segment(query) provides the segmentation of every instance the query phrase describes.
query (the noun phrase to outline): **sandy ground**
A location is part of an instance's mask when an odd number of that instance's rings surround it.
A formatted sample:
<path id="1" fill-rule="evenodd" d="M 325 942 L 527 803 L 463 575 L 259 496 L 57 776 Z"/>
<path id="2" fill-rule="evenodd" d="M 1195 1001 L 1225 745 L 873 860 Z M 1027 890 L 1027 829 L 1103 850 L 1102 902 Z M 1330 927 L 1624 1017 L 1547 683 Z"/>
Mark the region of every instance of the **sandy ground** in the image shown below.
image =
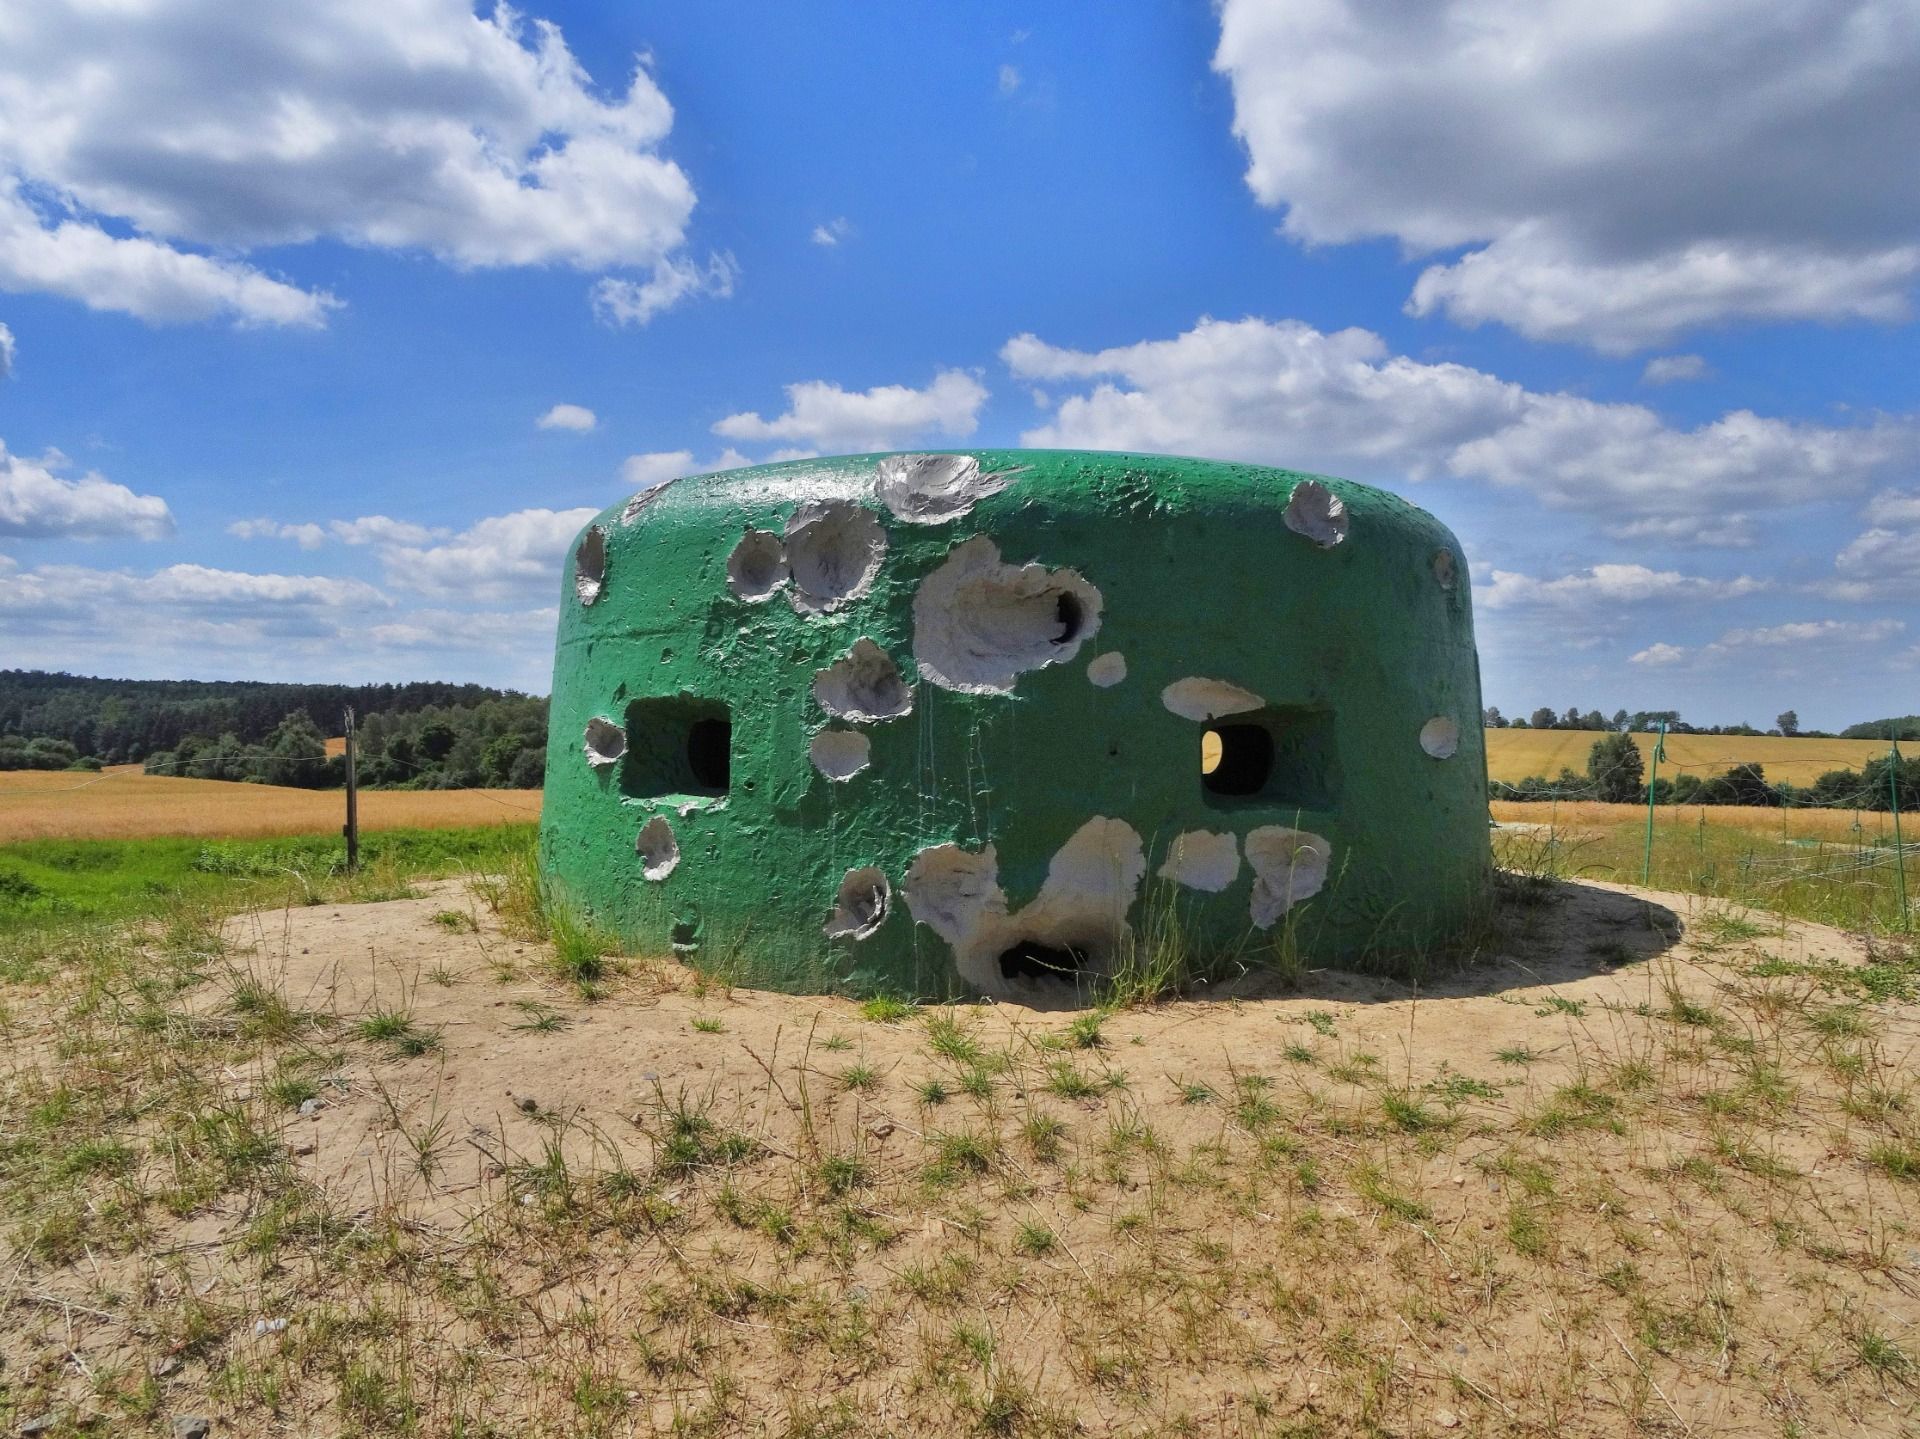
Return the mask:
<path id="1" fill-rule="evenodd" d="M 272 1120 L 301 1175 L 364 1240 L 257 1260 L 248 1245 L 271 1201 L 233 1190 L 163 1233 L 157 1252 L 4 1276 L 37 1307 L 0 1331 L 0 1372 L 89 1404 L 83 1372 L 160 1372 L 166 1411 L 222 1414 L 222 1433 L 463 1433 L 1024 1434 L 1761 1436 L 1914 1433 L 1920 1306 L 1920 1187 L 1871 1160 L 1875 1145 L 1913 1142 L 1909 1117 L 1920 1004 L 1843 1005 L 1858 1073 L 1845 1081 L 1815 1021 L 1840 1012 L 1813 973 L 1874 959 L 1858 936 L 1761 915 L 1742 925 L 1692 897 L 1581 883 L 1510 914 L 1503 955 L 1427 989 L 1328 972 L 1284 993 L 1248 977 L 1212 995 L 1109 1016 L 1098 1048 L 1062 1047 L 1074 1013 L 977 1004 L 880 1024 L 849 1001 L 714 988 L 675 963 L 634 961 L 590 1004 L 553 979 L 545 946 L 512 939 L 459 881 L 409 900 L 252 913 L 228 921 L 228 971 L 182 997 L 211 1025 L 232 1014 L 237 983 L 250 980 L 323 1017 L 309 1042 L 329 1058 L 312 1111 Z M 752 1145 L 743 1161 L 664 1166 L 662 1114 L 684 1102 Z M 949 1019 L 999 1061 L 976 1095 L 933 1040 Z M 370 1421 L 365 1375 L 410 1375 L 413 1427 Z M 404 1013 L 438 1048 L 407 1059 L 355 1032 L 379 1013 Z M 232 1337 L 186 1349 L 159 1317 L 217 1305 Z M 32 1068 L 62 1037 L 22 1008 L 13 1063 Z M 991 1154 L 936 1179 L 929 1162 L 971 1133 Z M 822 1163 L 857 1158 L 857 1188 L 825 1190 Z M 264 1060 L 225 1073 L 235 1094 L 264 1089 Z M 607 1198 L 618 1173 L 639 1176 L 638 1211 Z M 1055 1125 L 1053 1153 L 1034 1140 L 1036 1118 Z M 1099 1085 L 1061 1089 L 1062 1067 Z"/>
<path id="2" fill-rule="evenodd" d="M 739 1129 L 784 1135 L 796 1109 L 767 1072 L 795 1065 L 827 1077 L 856 1056 L 823 1051 L 820 1042 L 836 1032 L 858 1036 L 857 1057 L 884 1076 L 866 1108 L 880 1124 L 917 1124 L 912 1084 L 942 1070 L 927 1054 L 921 1026 L 864 1024 L 851 1001 L 743 990 L 703 991 L 677 965 L 649 971 L 605 1000 L 588 1004 L 528 970 L 540 947 L 503 937 L 455 880 L 416 900 L 251 913 L 230 924 L 240 966 L 302 1007 L 351 1019 L 399 1006 L 444 1037 L 443 1053 L 346 1074 L 346 1089 L 311 1121 L 313 1177 L 356 1190 L 390 1168 L 392 1115 L 443 1115 L 473 1141 L 448 1156 L 437 1196 L 450 1217 L 506 1155 L 536 1154 L 556 1115 L 580 1118 L 621 1142 L 625 1121 L 651 1089 L 711 1091 L 727 1098 Z M 1709 998 L 1726 976 L 1721 964 L 1683 939 L 1684 918 L 1707 904 L 1697 897 L 1585 882 L 1563 887 L 1564 899 L 1528 934 L 1526 959 L 1507 958 L 1418 992 L 1393 982 L 1326 970 L 1291 992 L 1248 978 L 1211 997 L 1121 1013 L 1107 1027 L 1112 1060 L 1137 1077 L 1136 1091 L 1161 1100 L 1190 1079 L 1229 1089 L 1225 1068 L 1265 1074 L 1287 1069 L 1286 1049 L 1314 1032 L 1306 1016 L 1328 1014 L 1344 1048 L 1386 1057 L 1395 1080 L 1417 1085 L 1443 1074 L 1484 1075 L 1498 1050 L 1526 1046 L 1548 1058 L 1582 1037 L 1611 1050 L 1631 1044 L 1618 1007 L 1665 1005 L 1667 983 Z M 1032 1048 L 1066 1026 L 1072 1015 L 1003 1003 L 962 1007 L 986 1048 Z M 1858 963 L 1859 942 L 1825 926 L 1775 921 L 1768 952 L 1805 963 Z M 1179 1130 L 1207 1128 L 1213 1116 L 1174 1109 L 1154 1118 Z M 552 1033 L 526 1027 L 528 1004 L 558 1015 L 564 1028 Z M 473 917 L 473 933 L 451 933 L 432 919 L 451 908 Z M 1908 1017 L 1889 1041 L 1904 1054 L 1920 1039 L 1920 1024 Z M 694 1028 L 717 1019 L 719 1034 Z"/>

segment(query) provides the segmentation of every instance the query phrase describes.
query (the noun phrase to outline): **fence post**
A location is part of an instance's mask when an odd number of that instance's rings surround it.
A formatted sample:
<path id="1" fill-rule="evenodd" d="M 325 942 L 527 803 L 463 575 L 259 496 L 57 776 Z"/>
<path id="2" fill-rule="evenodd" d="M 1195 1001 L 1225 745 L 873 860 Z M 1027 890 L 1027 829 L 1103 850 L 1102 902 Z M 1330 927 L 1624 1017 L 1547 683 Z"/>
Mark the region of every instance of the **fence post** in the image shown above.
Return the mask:
<path id="1" fill-rule="evenodd" d="M 346 840 L 346 867 L 349 874 L 357 872 L 359 840 L 357 810 L 357 740 L 354 714 L 351 708 L 346 708 L 344 722 L 345 748 L 345 794 L 346 816 L 343 832 Z"/>
<path id="2" fill-rule="evenodd" d="M 1655 787 L 1659 762 L 1664 758 L 1664 740 L 1668 724 L 1663 720 L 1650 756 L 1645 844 L 1643 860 L 1643 887 L 1650 887 L 1651 853 L 1654 839 Z"/>
<path id="3" fill-rule="evenodd" d="M 1902 930 L 1910 929 L 1904 850 L 1902 841 L 1899 802 L 1899 771 L 1900 761 L 1897 737 L 1890 740 L 1889 763 L 1889 792 L 1892 815 L 1898 895 L 1901 912 Z"/>

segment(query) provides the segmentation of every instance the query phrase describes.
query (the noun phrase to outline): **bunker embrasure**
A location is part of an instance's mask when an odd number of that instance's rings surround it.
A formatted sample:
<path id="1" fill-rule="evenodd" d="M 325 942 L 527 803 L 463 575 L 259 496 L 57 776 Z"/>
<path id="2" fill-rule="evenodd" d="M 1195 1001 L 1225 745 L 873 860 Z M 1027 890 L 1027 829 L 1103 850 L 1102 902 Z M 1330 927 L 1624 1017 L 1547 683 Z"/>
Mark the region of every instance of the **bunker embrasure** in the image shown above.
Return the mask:
<path id="1" fill-rule="evenodd" d="M 674 481 L 599 515 L 577 541 L 563 589 L 540 855 L 559 894 L 632 943 L 726 965 L 741 981 L 795 991 L 887 991 L 930 999 L 974 992 L 1036 1000 L 1079 994 L 1172 923 L 1187 946 L 1255 963 L 1276 942 L 1317 964 L 1360 965 L 1444 938 L 1478 903 L 1490 868 L 1479 686 L 1466 569 L 1448 530 L 1395 495 L 1339 480 L 1234 464 L 1113 454 L 983 451 L 806 460 Z"/>

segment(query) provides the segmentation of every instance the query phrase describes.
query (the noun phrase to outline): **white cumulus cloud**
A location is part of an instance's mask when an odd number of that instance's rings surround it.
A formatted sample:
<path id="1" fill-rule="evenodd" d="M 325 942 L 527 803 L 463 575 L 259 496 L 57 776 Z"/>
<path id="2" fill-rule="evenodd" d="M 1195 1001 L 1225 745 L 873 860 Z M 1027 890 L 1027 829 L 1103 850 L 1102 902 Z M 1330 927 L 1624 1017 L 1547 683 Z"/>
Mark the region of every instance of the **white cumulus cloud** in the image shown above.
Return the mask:
<path id="1" fill-rule="evenodd" d="M 629 456 L 622 462 L 621 475 L 623 484 L 636 491 L 648 489 L 666 481 L 678 478 L 693 472 L 695 467 L 693 453 L 689 450 L 642 453 Z"/>
<path id="2" fill-rule="evenodd" d="M 1643 666 L 1658 667 L 1680 663 L 1687 658 L 1688 652 L 1685 647 L 1677 646 L 1664 642 L 1657 642 L 1632 654 L 1629 658 L 1630 663 Z"/>
<path id="3" fill-rule="evenodd" d="M 814 245 L 829 248 L 837 247 L 854 234 L 853 225 L 844 217 L 837 217 L 827 222 L 815 225 L 809 238 Z"/>
<path id="4" fill-rule="evenodd" d="M 1215 65 L 1232 87 L 1235 131 L 1248 150 L 1247 183 L 1258 201 L 1283 212 L 1282 231 L 1312 245 L 1392 236 L 1412 256 L 1467 249 L 1420 275 L 1409 308 L 1474 324 L 1495 319 L 1531 336 L 1622 350 L 1658 343 L 1689 327 L 1735 319 L 1902 319 L 1920 266 L 1920 172 L 1896 137 L 1920 129 L 1920 29 L 1906 0 L 1756 5 L 1735 0 L 1654 0 L 1622 7 L 1577 0 L 1449 0 L 1386 7 L 1355 0 L 1222 0 Z"/>
<path id="5" fill-rule="evenodd" d="M 10 329 L 4 323 L 0 323 L 0 379 L 5 379 L 11 376 L 16 356 L 16 346 L 14 337 Z"/>
<path id="6" fill-rule="evenodd" d="M 789 408 L 770 420 L 750 411 L 727 416 L 712 426 L 713 432 L 725 438 L 745 442 L 792 441 L 797 455 L 835 451 L 856 452 L 895 449 L 936 436 L 957 440 L 973 433 L 988 392 L 979 381 L 961 370 L 944 370 L 924 389 L 892 384 L 852 392 L 828 381 L 808 381 L 785 386 Z"/>
<path id="7" fill-rule="evenodd" d="M 537 427 L 543 429 L 562 429 L 575 432 L 590 432 L 596 427 L 597 417 L 592 409 L 569 403 L 557 403 L 535 420 Z"/>
<path id="8" fill-rule="evenodd" d="M 1702 356 L 1695 354 L 1677 354 L 1654 357 L 1648 360 L 1642 372 L 1642 384 L 1659 385 L 1703 379 L 1713 374 L 1711 367 Z"/>
<path id="9" fill-rule="evenodd" d="M 395 587 L 439 597 L 485 601 L 559 586 L 567 546 L 596 511 L 588 507 L 561 511 L 534 508 L 484 519 L 437 545 L 405 544 L 385 546 L 380 554 L 388 582 Z"/>
<path id="10" fill-rule="evenodd" d="M 681 249 L 696 195 L 682 169 L 660 151 L 672 125 L 672 107 L 639 61 L 616 89 L 594 84 L 555 25 L 500 6 L 478 15 L 465 0 L 341 0 L 288 15 L 244 0 L 201 0 L 189 5 L 52 0 L 0 9 L 0 260 L 0 287 L 51 292 L 162 322 L 225 315 L 260 324 L 322 324 L 333 297 L 277 279 L 235 257 L 255 249 L 332 238 L 363 247 L 424 253 L 460 268 L 560 264 L 588 272 L 639 271 L 654 310 L 690 293 Z"/>
<path id="11" fill-rule="evenodd" d="M 1728 630 L 1712 647 L 1720 649 L 1803 647 L 1816 645 L 1877 643 L 1901 634 L 1906 628 L 1904 621 L 1884 618 L 1870 621 L 1827 620 L 1792 622 L 1766 627 Z"/>
<path id="12" fill-rule="evenodd" d="M 248 540 L 265 539 L 287 540 L 297 543 L 301 549 L 312 550 L 321 547 L 328 539 L 328 529 L 316 523 L 285 523 L 262 517 L 237 520 L 227 525 L 227 533 L 237 538 Z"/>
<path id="13" fill-rule="evenodd" d="M 1552 508 L 1593 513 L 1622 537 L 1711 546 L 1743 545 L 1753 538 L 1748 512 L 1855 495 L 1920 459 L 1920 426 L 1903 418 L 1832 427 L 1763 417 L 1742 409 L 1690 430 L 1673 426 L 1645 406 L 1537 392 L 1458 363 L 1430 363 L 1392 354 L 1380 336 L 1354 328 L 1326 334 L 1296 320 L 1204 320 L 1180 336 L 1089 352 L 1055 347 L 1028 333 L 1007 342 L 1000 354 L 1017 378 L 1049 382 L 1058 401 L 1050 419 L 1024 434 L 1026 444 L 1212 455 L 1390 482 L 1450 475 L 1530 492 Z M 1058 399 L 1063 382 L 1080 382 L 1079 391 Z"/>
<path id="14" fill-rule="evenodd" d="M 1490 571 L 1490 583 L 1479 586 L 1475 596 L 1477 605 L 1489 611 L 1535 605 L 1579 610 L 1589 606 L 1729 600 L 1744 597 L 1770 588 L 1770 582 L 1745 575 L 1723 580 L 1668 571 L 1657 571 L 1639 564 L 1601 564 L 1550 580 L 1497 569 Z"/>
<path id="15" fill-rule="evenodd" d="M 308 550 L 317 549 L 330 539 L 352 546 L 381 545 L 416 545 L 448 535 L 450 531 L 375 515 L 327 522 L 282 522 L 267 518 L 238 519 L 227 526 L 227 533 L 246 540 L 266 539 L 291 541 Z"/>
<path id="16" fill-rule="evenodd" d="M 91 471 L 71 480 L 55 472 L 65 467 L 64 457 L 52 453 L 36 460 L 11 454 L 0 441 L 0 537 L 85 539 L 115 537 L 158 539 L 172 535 L 176 526 L 166 501 L 156 496 L 140 495 Z"/>
<path id="17" fill-rule="evenodd" d="M 711 256 L 704 265 L 683 258 L 662 261 L 647 280 L 640 281 L 608 277 L 597 282 L 590 293 L 595 316 L 612 327 L 643 326 L 658 314 L 692 296 L 726 298 L 732 294 L 739 268 L 730 254 Z"/>

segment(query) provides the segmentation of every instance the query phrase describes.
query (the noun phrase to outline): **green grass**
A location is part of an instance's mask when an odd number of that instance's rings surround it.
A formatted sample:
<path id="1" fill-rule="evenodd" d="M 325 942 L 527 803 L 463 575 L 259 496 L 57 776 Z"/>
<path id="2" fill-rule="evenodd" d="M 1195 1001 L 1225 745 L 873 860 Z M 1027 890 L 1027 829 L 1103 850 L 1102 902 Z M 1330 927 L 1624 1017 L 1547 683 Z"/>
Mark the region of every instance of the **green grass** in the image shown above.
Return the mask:
<path id="1" fill-rule="evenodd" d="M 76 924 L 133 921 L 161 914 L 170 903 L 210 901 L 240 905 L 280 905 L 392 896 L 410 880 L 502 867 L 508 854 L 532 844 L 532 824 L 424 830 L 395 829 L 362 836 L 360 875 L 345 876 L 343 841 L 333 835 L 226 841 L 179 838 L 112 840 L 37 840 L 0 845 L 0 934 L 68 928 Z"/>
<path id="2" fill-rule="evenodd" d="M 1650 879 L 1652 888 L 1693 893 L 1855 931 L 1901 932 L 1897 876 L 1885 850 L 1841 840 L 1806 843 L 1710 821 L 1703 826 L 1693 814 L 1661 810 L 1655 820 Z M 1526 830 L 1495 833 L 1495 861 L 1516 866 L 1526 851 L 1544 846 L 1565 852 L 1565 870 L 1577 870 L 1579 877 L 1640 885 L 1646 856 L 1644 814 L 1609 824 L 1580 819 L 1568 825 L 1565 837 Z M 1710 911 L 1691 920 L 1692 937 L 1706 949 L 1729 948 L 1754 942 L 1767 934 L 1767 914 L 1749 916 L 1730 911 Z M 1920 894 L 1920 876 L 1911 860 L 1907 861 L 1908 891 Z M 1537 805 L 1540 823 L 1552 823 L 1552 805 Z M 1781 810 L 1783 825 L 1794 812 Z"/>

